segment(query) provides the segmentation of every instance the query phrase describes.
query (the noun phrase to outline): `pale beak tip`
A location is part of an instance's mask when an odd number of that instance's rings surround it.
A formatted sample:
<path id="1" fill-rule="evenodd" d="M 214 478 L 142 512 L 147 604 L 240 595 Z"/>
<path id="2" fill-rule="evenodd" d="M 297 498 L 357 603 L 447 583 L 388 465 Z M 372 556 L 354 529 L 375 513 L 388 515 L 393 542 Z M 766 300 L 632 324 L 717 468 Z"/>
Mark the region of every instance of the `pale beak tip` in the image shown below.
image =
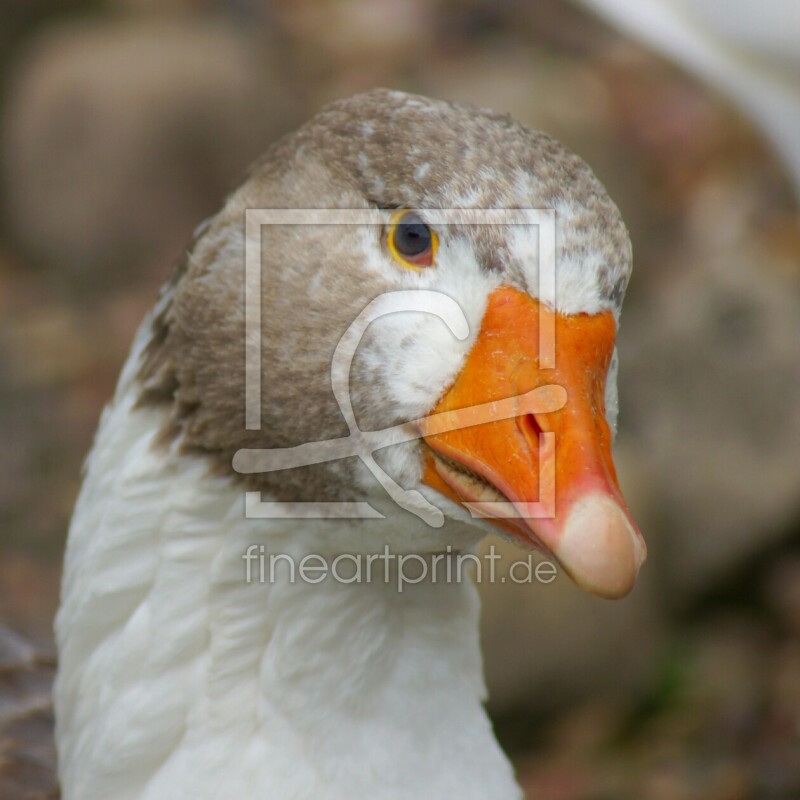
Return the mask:
<path id="1" fill-rule="evenodd" d="M 626 513 L 614 499 L 606 495 L 594 493 L 579 499 L 570 510 L 554 553 L 564 569 L 578 586 L 589 592 L 608 599 L 618 599 L 627 595 L 635 584 L 639 569 L 646 558 L 646 549 L 643 539 L 631 523 Z"/>

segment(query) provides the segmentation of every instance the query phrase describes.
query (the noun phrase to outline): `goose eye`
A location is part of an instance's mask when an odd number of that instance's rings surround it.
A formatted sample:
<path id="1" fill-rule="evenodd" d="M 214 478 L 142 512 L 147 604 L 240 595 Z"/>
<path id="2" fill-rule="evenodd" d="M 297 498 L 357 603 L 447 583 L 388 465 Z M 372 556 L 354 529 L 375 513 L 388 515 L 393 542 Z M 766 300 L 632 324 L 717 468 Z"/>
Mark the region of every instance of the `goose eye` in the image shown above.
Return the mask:
<path id="1" fill-rule="evenodd" d="M 438 243 L 438 238 L 434 230 L 423 221 L 415 211 L 401 211 L 394 215 L 388 235 L 388 246 L 394 258 L 404 266 L 418 269 L 432 266 Z"/>

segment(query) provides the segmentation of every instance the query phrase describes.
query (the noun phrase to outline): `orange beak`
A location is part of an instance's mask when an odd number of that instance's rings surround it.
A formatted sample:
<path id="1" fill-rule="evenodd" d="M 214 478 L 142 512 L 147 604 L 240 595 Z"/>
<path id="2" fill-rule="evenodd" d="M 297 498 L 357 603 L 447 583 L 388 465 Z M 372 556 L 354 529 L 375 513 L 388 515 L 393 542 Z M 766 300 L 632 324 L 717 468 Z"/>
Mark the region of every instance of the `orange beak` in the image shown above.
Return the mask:
<path id="1" fill-rule="evenodd" d="M 565 388 L 568 400 L 562 409 L 548 413 L 526 413 L 522 408 L 516 417 L 495 420 L 441 433 L 423 421 L 420 428 L 427 447 L 423 482 L 527 542 L 555 556 L 563 568 L 581 588 L 607 598 L 623 597 L 631 590 L 647 549 L 621 495 L 611 454 L 611 435 L 605 414 L 605 384 L 617 332 L 612 312 L 567 316 L 553 312 L 529 296 L 513 288 L 501 287 L 491 294 L 477 340 L 453 386 L 442 397 L 433 412 L 461 413 L 468 424 L 468 407 L 522 395 L 541 386 L 556 384 Z M 555 367 L 543 369 L 539 360 L 540 324 L 555 332 Z"/>

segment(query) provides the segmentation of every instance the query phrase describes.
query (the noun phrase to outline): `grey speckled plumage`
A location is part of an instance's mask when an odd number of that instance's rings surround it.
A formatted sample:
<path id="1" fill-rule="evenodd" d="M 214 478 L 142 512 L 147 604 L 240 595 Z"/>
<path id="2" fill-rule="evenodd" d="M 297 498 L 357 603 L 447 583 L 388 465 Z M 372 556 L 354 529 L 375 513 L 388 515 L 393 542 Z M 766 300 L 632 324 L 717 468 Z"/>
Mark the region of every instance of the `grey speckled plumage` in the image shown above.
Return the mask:
<path id="1" fill-rule="evenodd" d="M 254 167 L 248 179 L 197 239 L 149 324 L 152 330 L 139 375 L 142 385 L 140 404 L 163 407 L 168 417 L 162 440 L 210 457 L 218 469 L 231 474 L 231 456 L 241 447 L 283 447 L 347 432 L 330 390 L 329 366 L 334 346 L 351 321 L 371 298 L 402 285 L 366 268 L 354 239 L 332 226 L 273 227 L 263 233 L 263 430 L 244 430 L 243 264 L 244 260 L 244 211 L 248 208 L 556 208 L 558 223 L 558 264 L 569 263 L 585 271 L 601 306 L 618 311 L 631 270 L 629 239 L 618 210 L 586 164 L 546 134 L 526 129 L 505 114 L 379 89 L 332 104 L 298 130 L 275 144 Z M 347 463 L 304 470 L 302 476 L 289 473 L 249 477 L 250 483 L 280 499 L 341 499 L 351 492 Z M 468 239 L 482 269 L 499 273 L 503 283 L 530 290 L 500 228 L 468 227 L 458 232 Z M 370 380 L 366 360 L 356 360 L 353 402 L 363 429 L 393 424 L 400 418 L 387 418 L 379 381 Z"/>

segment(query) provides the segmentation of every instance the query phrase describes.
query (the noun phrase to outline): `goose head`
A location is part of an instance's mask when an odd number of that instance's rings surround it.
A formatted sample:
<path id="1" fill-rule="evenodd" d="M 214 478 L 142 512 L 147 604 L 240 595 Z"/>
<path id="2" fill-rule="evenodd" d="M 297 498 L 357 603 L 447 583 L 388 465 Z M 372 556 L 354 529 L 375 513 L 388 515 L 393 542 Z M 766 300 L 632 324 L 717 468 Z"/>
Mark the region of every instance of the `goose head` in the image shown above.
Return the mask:
<path id="1" fill-rule="evenodd" d="M 604 597 L 621 597 L 631 589 L 646 550 L 621 493 L 610 453 L 617 411 L 615 335 L 631 265 L 631 246 L 619 212 L 588 167 L 551 138 L 491 112 L 381 89 L 333 104 L 269 151 L 220 213 L 205 226 L 156 309 L 138 373 L 139 404 L 165 408 L 163 434 L 183 452 L 211 460 L 215 469 L 287 509 L 289 504 L 369 500 L 384 518 L 313 522 L 321 532 L 336 530 L 335 550 L 391 545 L 401 550 L 436 552 L 447 546 L 468 548 L 492 528 L 553 556 L 579 586 Z M 345 209 L 379 214 L 380 224 L 267 224 L 246 230 L 245 214 L 251 209 Z M 487 210 L 552 209 L 555 226 L 555 288 L 547 298 L 540 291 L 546 243 L 540 226 L 446 214 Z M 335 382 L 342 381 L 359 431 L 416 430 L 415 436 L 369 450 L 374 468 L 354 450 L 328 458 L 330 442 L 351 435 Z M 284 454 L 310 442 L 325 443 L 319 455 L 292 469 L 258 469 L 258 453 Z M 246 352 L 258 358 L 257 427 L 248 422 Z M 337 349 L 372 302 L 384 304 L 358 331 L 352 358 L 337 366 Z M 246 340 L 245 288 L 260 301 L 260 333 Z M 244 264 L 248 245 L 258 247 L 260 285 L 247 286 Z M 527 513 L 547 496 L 551 506 L 540 513 Z"/>
<path id="2" fill-rule="evenodd" d="M 485 714 L 475 586 L 428 571 L 406 594 L 397 591 L 398 560 L 390 562 L 391 580 L 295 580 L 282 572 L 273 580 L 247 580 L 241 557 L 254 545 L 294 562 L 314 555 L 333 565 L 341 554 L 414 554 L 429 566 L 448 549 L 469 550 L 491 529 L 553 555 L 580 586 L 604 597 L 624 596 L 634 581 L 645 550 L 619 490 L 610 451 L 617 406 L 614 339 L 630 267 L 630 244 L 618 211 L 586 165 L 551 139 L 490 112 L 383 90 L 336 103 L 273 147 L 198 237 L 141 329 L 99 429 L 70 529 L 57 627 L 59 670 L 54 692 L 62 795 L 66 799 L 181 797 L 382 798 L 519 798 L 521 794 Z M 315 519 L 331 503 L 367 504 L 369 512 Z M 505 210 L 551 209 L 532 225 L 508 220 Z M 330 224 L 344 212 L 364 216 L 353 224 Z"/>

